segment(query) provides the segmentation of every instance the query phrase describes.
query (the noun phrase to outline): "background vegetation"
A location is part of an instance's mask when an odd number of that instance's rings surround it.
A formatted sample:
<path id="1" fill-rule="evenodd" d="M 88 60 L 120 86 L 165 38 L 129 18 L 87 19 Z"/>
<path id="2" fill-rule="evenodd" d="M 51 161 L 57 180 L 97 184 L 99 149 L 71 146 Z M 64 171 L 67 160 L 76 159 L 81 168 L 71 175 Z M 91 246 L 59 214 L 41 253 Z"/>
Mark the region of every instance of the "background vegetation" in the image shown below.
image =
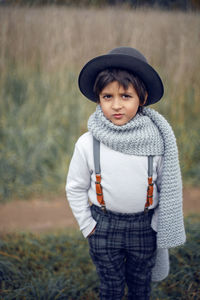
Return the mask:
<path id="1" fill-rule="evenodd" d="M 113 6 L 117 5 L 120 6 L 133 7 L 135 8 L 144 6 L 151 7 L 157 7 L 167 9 L 181 9 L 185 10 L 192 9 L 200 9 L 200 4 L 199 0 L 1 0 L 0 3 L 4 4 L 15 5 L 26 5 L 30 6 L 43 5 L 61 5 L 85 7 L 86 6 L 98 7 Z"/>
<path id="2" fill-rule="evenodd" d="M 165 87 L 165 95 L 162 101 L 154 107 L 164 115 L 171 123 L 176 134 L 180 152 L 180 159 L 184 183 L 198 185 L 200 180 L 200 140 L 199 136 L 200 128 L 199 116 L 200 112 L 199 100 L 200 96 L 200 18 L 197 12 L 164 11 L 147 9 L 109 8 L 74 8 L 53 6 L 49 7 L 1 7 L 0 8 L 0 121 L 0 197 L 2 202 L 13 197 L 27 197 L 35 193 L 64 190 L 64 186 L 69 162 L 75 142 L 80 135 L 87 130 L 87 118 L 96 107 L 93 103 L 84 99 L 77 88 L 77 76 L 85 62 L 94 57 L 107 52 L 114 47 L 127 45 L 138 48 L 158 71 L 163 79 Z"/>
<path id="3" fill-rule="evenodd" d="M 78 234 L 73 234 L 66 231 L 49 235 L 38 236 L 31 234 L 13 234 L 3 237 L 0 241 L 0 295 L 1 299 L 8 300 L 14 299 L 18 300 L 25 299 L 36 300 L 34 299 L 45 300 L 59 300 L 63 299 L 72 300 L 78 299 L 83 300 L 98 300 L 98 286 L 99 284 L 95 269 L 89 257 L 87 242 L 83 237 Z M 166 300 L 170 299 L 177 300 L 196 300 L 200 299 L 200 277 L 199 268 L 200 258 L 199 219 L 194 216 L 186 219 L 187 241 L 185 246 L 170 251 L 171 257 L 171 271 L 169 277 L 162 283 L 153 283 L 152 300 Z"/>
<path id="4" fill-rule="evenodd" d="M 163 79 L 165 87 L 165 95 L 162 101 L 155 106 L 171 123 L 176 134 L 180 152 L 180 159 L 184 184 L 200 184 L 200 141 L 199 137 L 200 125 L 199 121 L 200 109 L 199 101 L 200 97 L 200 22 L 199 13 L 194 11 L 185 12 L 143 8 L 134 9 L 136 1 L 132 1 L 125 7 L 112 7 L 104 8 L 101 4 L 108 1 L 88 1 L 89 8 L 82 8 L 51 6 L 31 7 L 0 6 L 0 165 L 0 201 L 6 201 L 11 198 L 27 198 L 31 195 L 53 191 L 63 191 L 68 167 L 75 142 L 80 135 L 87 130 L 87 118 L 95 108 L 95 104 L 84 99 L 77 88 L 77 77 L 84 63 L 93 57 L 104 53 L 117 46 L 130 46 L 138 48 L 158 71 Z M 6 300 L 17 299 L 65 299 L 74 300 L 98 299 L 98 281 L 96 272 L 88 254 L 87 242 L 79 233 L 66 231 L 44 235 L 36 235 L 25 233 L 0 236 L 0 299 Z M 152 300 L 166 299 L 196 300 L 200 299 L 200 280 L 199 267 L 200 263 L 199 216 L 186 218 L 187 241 L 186 246 L 170 250 L 171 264 L 171 273 L 166 281 L 153 285 Z M 44 1 L 33 1 L 17 0 L 17 4 L 44 4 Z M 180 2 L 187 4 L 191 1 L 164 1 L 173 4 Z M 14 2 L 1 0 L 2 3 Z M 76 0 L 77 4 L 85 2 Z M 63 3 L 55 0 L 54 3 Z"/>

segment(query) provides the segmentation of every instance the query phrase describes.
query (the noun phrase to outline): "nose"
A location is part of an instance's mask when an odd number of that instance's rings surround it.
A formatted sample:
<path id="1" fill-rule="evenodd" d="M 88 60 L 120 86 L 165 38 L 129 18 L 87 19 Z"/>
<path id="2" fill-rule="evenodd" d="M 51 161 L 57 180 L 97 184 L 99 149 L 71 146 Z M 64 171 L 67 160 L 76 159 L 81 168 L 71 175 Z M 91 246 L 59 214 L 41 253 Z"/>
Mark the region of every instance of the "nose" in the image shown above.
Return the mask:
<path id="1" fill-rule="evenodd" d="M 114 97 L 112 103 L 112 107 L 114 110 L 118 110 L 121 109 L 122 105 L 121 99 L 118 97 Z"/>

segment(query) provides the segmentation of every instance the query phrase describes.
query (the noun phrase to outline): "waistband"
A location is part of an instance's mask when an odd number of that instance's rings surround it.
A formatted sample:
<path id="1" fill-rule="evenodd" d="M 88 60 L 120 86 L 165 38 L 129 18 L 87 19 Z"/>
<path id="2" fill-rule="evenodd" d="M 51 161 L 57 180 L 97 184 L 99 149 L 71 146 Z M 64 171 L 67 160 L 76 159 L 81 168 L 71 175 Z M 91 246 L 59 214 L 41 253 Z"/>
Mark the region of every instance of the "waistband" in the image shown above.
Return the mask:
<path id="1" fill-rule="evenodd" d="M 139 219 L 148 217 L 152 217 L 153 213 L 154 213 L 154 209 L 150 209 L 146 212 L 142 211 L 143 212 L 133 213 L 125 213 L 115 212 L 106 209 L 105 213 L 101 208 L 102 207 L 97 206 L 93 204 L 92 203 L 91 210 L 94 211 L 99 214 L 106 217 L 106 216 L 111 218 L 120 219 L 131 220 L 135 219 Z"/>

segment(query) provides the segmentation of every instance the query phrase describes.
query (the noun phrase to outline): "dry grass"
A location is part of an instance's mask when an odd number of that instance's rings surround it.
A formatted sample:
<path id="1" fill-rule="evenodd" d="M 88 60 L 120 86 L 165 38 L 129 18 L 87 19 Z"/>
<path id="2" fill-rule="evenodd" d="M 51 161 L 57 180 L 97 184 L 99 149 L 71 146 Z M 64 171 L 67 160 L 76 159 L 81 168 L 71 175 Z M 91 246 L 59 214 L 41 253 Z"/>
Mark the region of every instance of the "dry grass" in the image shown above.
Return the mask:
<path id="1" fill-rule="evenodd" d="M 0 148 L 4 150 L 4 154 L 0 155 L 0 160 L 5 166 L 2 172 L 5 186 L 9 182 L 9 190 L 19 186 L 15 181 L 27 182 L 27 176 L 24 172 L 25 168 L 24 162 L 18 160 L 26 157 L 32 162 L 29 174 L 29 184 L 34 181 L 43 186 L 42 177 L 36 180 L 37 174 L 33 175 L 31 168 L 43 176 L 49 176 L 50 182 L 55 182 L 53 175 L 48 175 L 51 167 L 51 174 L 60 174 L 64 183 L 69 158 L 72 152 L 74 142 L 80 134 L 86 130 L 87 119 L 94 107 L 82 98 L 77 86 L 77 75 L 83 65 L 91 58 L 107 52 L 117 46 L 130 46 L 135 47 L 141 51 L 158 71 L 163 79 L 165 87 L 165 95 L 163 101 L 154 106 L 171 122 L 178 140 L 183 177 L 188 179 L 195 184 L 199 182 L 200 175 L 199 136 L 200 127 L 199 123 L 200 107 L 199 103 L 200 95 L 200 22 L 199 13 L 191 12 L 173 12 L 145 9 L 132 10 L 115 8 L 87 9 L 60 7 L 44 7 L 36 8 L 20 7 L 0 7 L 0 134 L 3 138 L 0 143 Z M 55 170 L 55 166 L 59 169 L 60 161 L 63 161 L 67 152 L 67 164 L 63 171 Z M 39 129 L 43 128 L 41 139 Z M 40 171 L 46 164 L 47 169 Z M 28 149 L 33 149 L 34 155 Z M 29 188 L 26 182 L 25 186 Z"/>
<path id="2" fill-rule="evenodd" d="M 88 9 L 48 7 L 42 8 L 13 8 L 0 8 L 0 18 L 1 22 L 0 33 L 0 60 L 1 70 L 6 72 L 8 60 L 16 63 L 25 68 L 38 68 L 43 71 L 55 73 L 59 76 L 63 70 L 80 69 L 85 62 L 95 56 L 105 53 L 114 47 L 128 45 L 140 49 L 148 59 L 150 63 L 158 69 L 165 82 L 165 85 L 172 90 L 172 94 L 180 99 L 180 106 L 184 100 L 184 96 L 185 90 L 189 87 L 194 87 L 195 91 L 194 103 L 196 111 L 199 105 L 200 91 L 199 85 L 200 79 L 200 19 L 198 13 L 170 12 L 155 10 L 139 9 L 141 10 L 129 10 L 116 8 L 98 9 Z"/>
<path id="3" fill-rule="evenodd" d="M 117 46 L 129 45 L 140 49 L 148 59 L 150 63 L 158 69 L 165 81 L 165 84 L 169 84 L 176 97 L 185 91 L 186 88 L 192 85 L 195 89 L 195 106 L 198 105 L 198 100 L 200 96 L 199 81 L 200 83 L 200 19 L 198 13 L 170 12 L 155 10 L 130 10 L 113 8 L 101 9 L 96 10 L 92 9 L 46 7 L 44 8 L 0 8 L 0 15 L 1 24 L 0 31 L 0 59 L 1 69 L 6 72 L 8 59 L 27 68 L 34 68 L 38 67 L 44 71 L 49 72 L 58 73 L 68 69 L 80 68 L 86 61 L 93 57 L 104 53 Z"/>
<path id="4" fill-rule="evenodd" d="M 194 13 L 174 12 L 170 12 L 155 10 L 129 10 L 113 8 L 101 9 L 96 10 L 92 9 L 46 7 L 44 8 L 0 8 L 0 15 L 1 25 L 0 29 L 1 51 L 1 64 L 4 65 L 8 57 L 21 62 L 25 65 L 32 66 L 39 62 L 41 66 L 44 70 L 56 70 L 69 67 L 74 65 L 79 67 L 86 61 L 92 57 L 105 52 L 116 46 L 123 45 L 129 45 L 140 49 L 148 58 L 153 65 L 159 67 L 163 73 L 171 75 L 176 83 L 185 78 L 186 73 L 190 75 L 194 73 L 194 70 L 198 70 L 199 63 L 200 29 L 200 21 L 199 14 Z"/>

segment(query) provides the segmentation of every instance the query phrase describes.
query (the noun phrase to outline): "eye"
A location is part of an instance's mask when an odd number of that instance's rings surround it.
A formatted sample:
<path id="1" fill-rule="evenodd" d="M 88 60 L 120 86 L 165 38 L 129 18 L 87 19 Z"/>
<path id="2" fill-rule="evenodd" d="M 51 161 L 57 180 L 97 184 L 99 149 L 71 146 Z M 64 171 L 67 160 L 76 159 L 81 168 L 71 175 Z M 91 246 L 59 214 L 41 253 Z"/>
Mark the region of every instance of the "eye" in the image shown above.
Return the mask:
<path id="1" fill-rule="evenodd" d="M 132 97 L 128 94 L 124 94 L 123 93 L 122 98 L 126 100 Z"/>
<path id="2" fill-rule="evenodd" d="M 103 99 L 107 100 L 107 101 L 111 99 L 112 97 L 112 95 L 108 94 L 104 95 L 103 94 Z"/>

